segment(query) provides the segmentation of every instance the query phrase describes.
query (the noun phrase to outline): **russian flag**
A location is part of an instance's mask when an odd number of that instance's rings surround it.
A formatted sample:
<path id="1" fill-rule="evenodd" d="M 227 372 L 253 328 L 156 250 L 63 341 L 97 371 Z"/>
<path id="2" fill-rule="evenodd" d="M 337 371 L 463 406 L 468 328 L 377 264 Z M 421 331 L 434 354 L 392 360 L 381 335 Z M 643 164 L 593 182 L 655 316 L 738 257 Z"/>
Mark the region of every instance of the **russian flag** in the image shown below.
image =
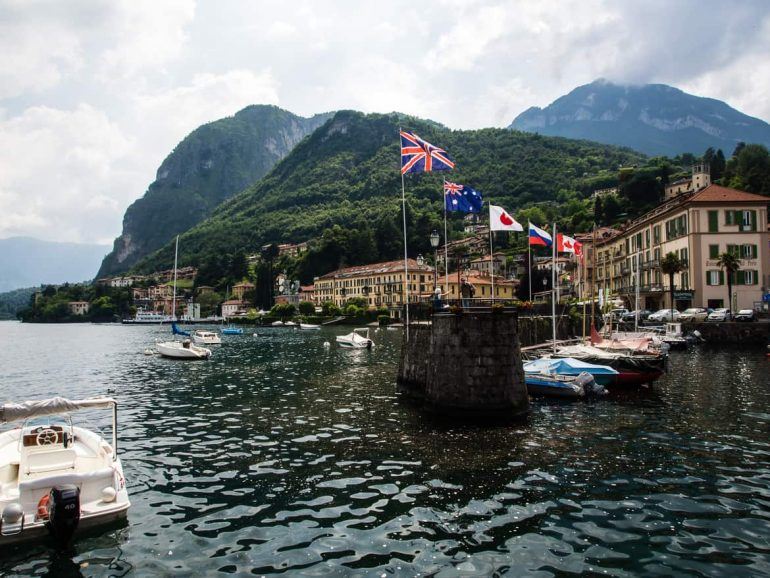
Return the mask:
<path id="1" fill-rule="evenodd" d="M 529 222 L 529 244 L 532 246 L 541 246 L 550 247 L 552 244 L 552 238 L 550 234 Z"/>

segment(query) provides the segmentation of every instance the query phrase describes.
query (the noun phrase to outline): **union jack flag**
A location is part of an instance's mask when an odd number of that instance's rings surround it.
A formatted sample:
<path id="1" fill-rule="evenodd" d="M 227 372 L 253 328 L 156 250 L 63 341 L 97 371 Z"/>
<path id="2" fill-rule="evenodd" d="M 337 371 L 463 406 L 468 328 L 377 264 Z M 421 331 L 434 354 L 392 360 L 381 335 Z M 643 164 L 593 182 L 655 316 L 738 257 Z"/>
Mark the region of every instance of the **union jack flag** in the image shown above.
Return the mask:
<path id="1" fill-rule="evenodd" d="M 426 172 L 449 170 L 454 169 L 455 163 L 444 150 L 425 141 L 415 134 L 407 131 L 400 131 L 401 145 L 401 173 Z"/>

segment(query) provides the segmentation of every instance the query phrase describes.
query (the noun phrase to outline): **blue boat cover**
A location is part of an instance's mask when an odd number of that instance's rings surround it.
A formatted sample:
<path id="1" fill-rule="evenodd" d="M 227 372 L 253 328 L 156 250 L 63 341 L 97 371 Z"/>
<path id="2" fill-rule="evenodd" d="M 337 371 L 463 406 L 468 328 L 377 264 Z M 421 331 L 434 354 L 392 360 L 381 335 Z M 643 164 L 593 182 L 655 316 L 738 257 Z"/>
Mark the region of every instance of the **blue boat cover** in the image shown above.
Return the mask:
<path id="1" fill-rule="evenodd" d="M 179 329 L 176 324 L 177 323 L 172 323 L 172 333 L 175 335 L 190 336 L 190 333 Z"/>
<path id="2" fill-rule="evenodd" d="M 523 365 L 525 373 L 545 373 L 563 375 L 577 375 L 582 372 L 586 372 L 592 375 L 616 375 L 618 372 L 611 367 L 603 365 L 597 365 L 588 363 L 572 358 L 560 358 L 556 359 L 548 358 L 543 358 L 528 362 Z"/>

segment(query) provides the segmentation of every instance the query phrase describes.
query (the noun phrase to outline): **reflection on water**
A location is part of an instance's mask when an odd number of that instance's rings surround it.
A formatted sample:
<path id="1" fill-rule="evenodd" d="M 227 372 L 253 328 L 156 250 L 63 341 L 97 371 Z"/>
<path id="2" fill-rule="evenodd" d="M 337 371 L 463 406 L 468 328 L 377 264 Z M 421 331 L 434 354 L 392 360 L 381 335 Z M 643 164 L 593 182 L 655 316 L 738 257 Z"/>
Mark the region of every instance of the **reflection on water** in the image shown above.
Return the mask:
<path id="1" fill-rule="evenodd" d="M 398 401 L 393 385 L 402 332 L 376 332 L 374 351 L 341 350 L 333 344 L 336 331 L 306 332 L 282 328 L 259 329 L 259 335 L 226 336 L 210 362 L 177 362 L 142 355 L 143 349 L 164 334 L 160 328 L 99 325 L 26 326 L 0 323 L 0 398 L 6 400 L 62 394 L 73 397 L 101 394 L 109 388 L 120 401 L 121 452 L 133 506 L 127 524 L 81 535 L 70 553 L 56 553 L 49 544 L 24 546 L 1 552 L 0 572 L 51 576 L 212 573 L 380 574 L 555 574 L 559 573 L 745 575 L 770 574 L 770 380 L 767 360 L 759 353 L 699 351 L 672 355 L 671 372 L 651 390 L 589 403 L 535 403 L 528 421 L 504 427 L 482 427 L 427 420 L 414 406 Z"/>

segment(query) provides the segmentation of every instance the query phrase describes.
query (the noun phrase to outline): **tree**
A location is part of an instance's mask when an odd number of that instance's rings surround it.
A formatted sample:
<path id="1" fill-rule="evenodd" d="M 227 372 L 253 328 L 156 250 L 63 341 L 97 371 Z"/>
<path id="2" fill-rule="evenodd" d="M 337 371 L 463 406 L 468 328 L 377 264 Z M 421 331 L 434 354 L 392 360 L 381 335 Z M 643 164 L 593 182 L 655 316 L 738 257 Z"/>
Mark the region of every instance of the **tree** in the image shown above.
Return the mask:
<path id="1" fill-rule="evenodd" d="M 740 260 L 732 253 L 725 252 L 720 255 L 718 260 L 717 265 L 726 272 L 728 292 L 728 299 L 725 306 L 732 311 L 732 292 L 733 278 L 735 274 L 740 268 Z"/>
<path id="2" fill-rule="evenodd" d="M 299 312 L 303 315 L 310 316 L 315 314 L 315 307 L 313 303 L 308 301 L 301 301 L 298 305 Z"/>
<path id="3" fill-rule="evenodd" d="M 671 302 L 671 321 L 674 321 L 674 275 L 680 272 L 684 269 L 684 262 L 673 252 L 668 252 L 660 262 L 660 269 L 663 274 L 668 275 L 669 279 Z"/>

